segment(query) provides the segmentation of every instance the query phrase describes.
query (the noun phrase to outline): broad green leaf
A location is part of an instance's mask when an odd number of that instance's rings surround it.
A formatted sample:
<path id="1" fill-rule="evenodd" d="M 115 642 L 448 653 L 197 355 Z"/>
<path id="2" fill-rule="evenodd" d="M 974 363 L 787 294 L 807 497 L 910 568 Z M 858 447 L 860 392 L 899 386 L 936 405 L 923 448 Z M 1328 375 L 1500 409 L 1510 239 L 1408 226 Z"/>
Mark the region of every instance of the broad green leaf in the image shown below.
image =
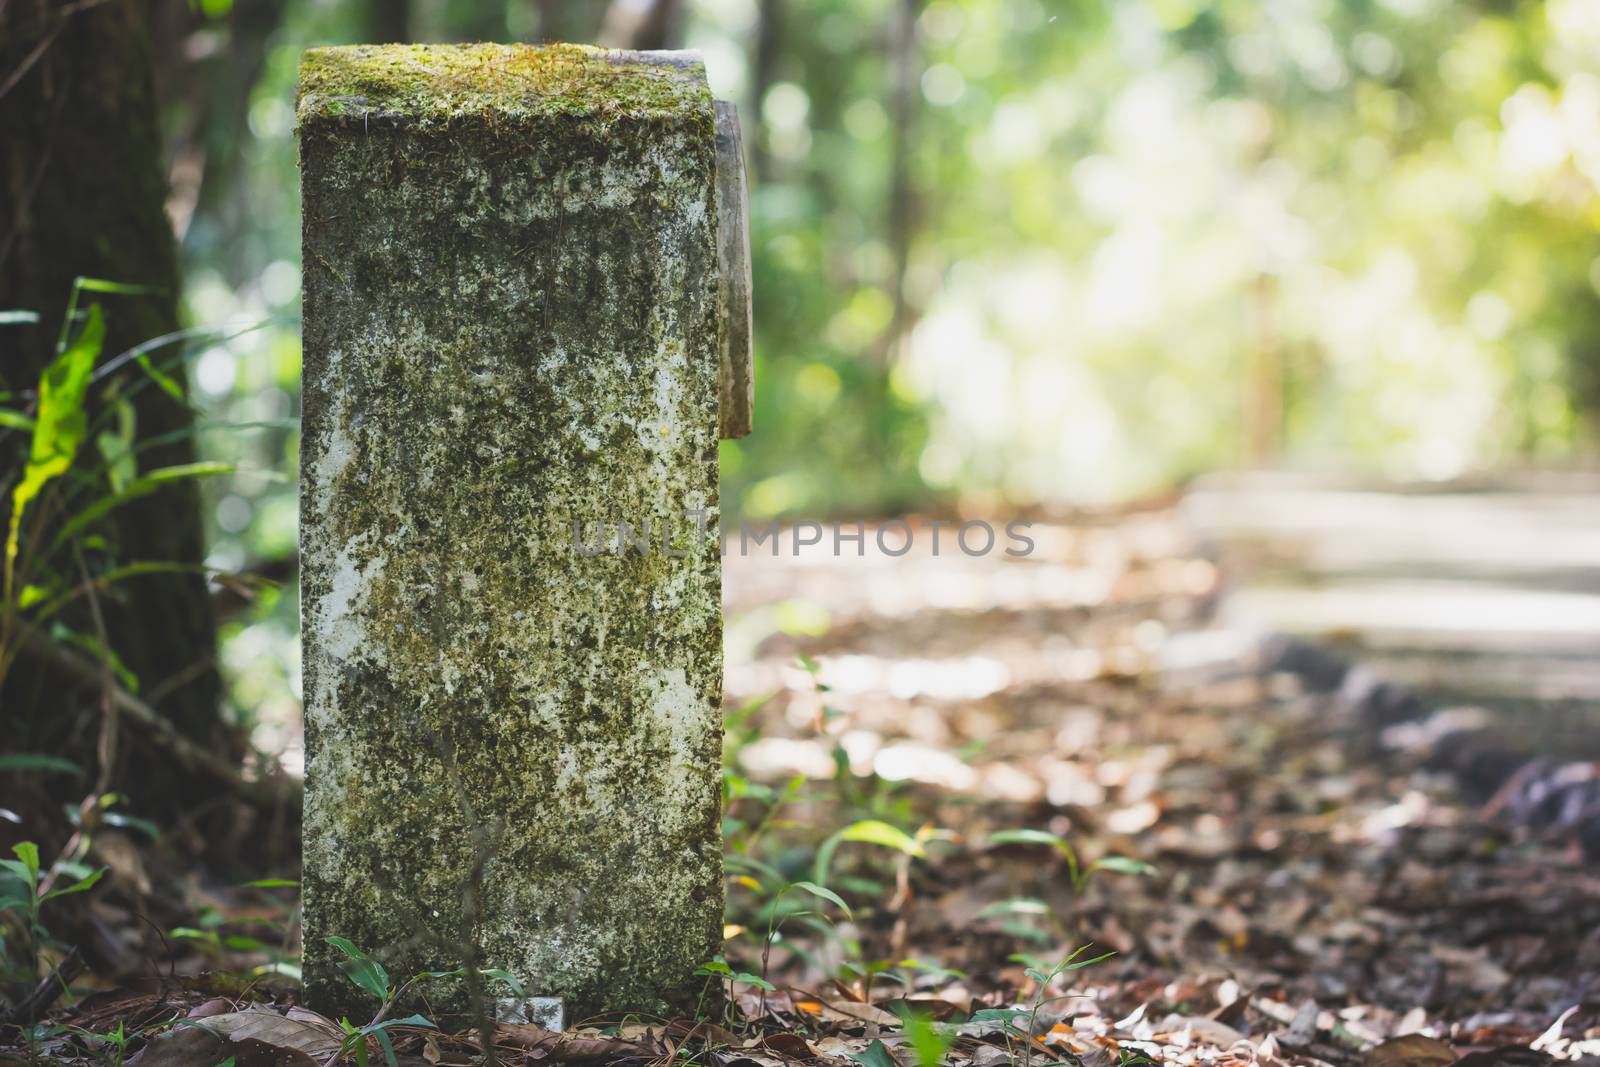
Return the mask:
<path id="1" fill-rule="evenodd" d="M 13 846 L 12 853 L 16 855 L 25 868 L 27 877 L 30 882 L 36 881 L 39 869 L 39 855 L 37 845 L 30 841 L 23 841 Z"/>
<path id="2" fill-rule="evenodd" d="M 860 1053 L 851 1054 L 849 1058 L 868 1067 L 901 1067 L 881 1041 L 876 1039 Z"/>
<path id="3" fill-rule="evenodd" d="M 343 966 L 344 971 L 357 986 L 380 1000 L 387 999 L 390 988 L 389 975 L 382 965 L 369 956 L 348 939 L 337 936 L 328 936 L 323 939 L 345 954 L 347 961 Z"/>
<path id="4" fill-rule="evenodd" d="M 98 304 L 90 306 L 86 325 L 75 340 L 61 351 L 41 375 L 37 410 L 28 459 L 20 482 L 12 489 L 11 514 L 5 552 L 5 600 L 11 600 L 15 563 L 20 547 L 21 522 L 27 508 L 49 482 L 68 470 L 88 430 L 84 402 L 93 367 L 103 345 L 105 326 Z"/>
<path id="5" fill-rule="evenodd" d="M 23 860 L 0 860 L 0 871 L 8 872 L 17 879 L 31 886 L 32 878 L 28 865 Z M 31 895 L 28 899 L 32 900 Z"/>
<path id="6" fill-rule="evenodd" d="M 763 977 L 746 972 L 739 972 L 733 976 L 732 980 L 737 983 L 753 985 L 768 991 L 775 991 L 775 986 Z"/>

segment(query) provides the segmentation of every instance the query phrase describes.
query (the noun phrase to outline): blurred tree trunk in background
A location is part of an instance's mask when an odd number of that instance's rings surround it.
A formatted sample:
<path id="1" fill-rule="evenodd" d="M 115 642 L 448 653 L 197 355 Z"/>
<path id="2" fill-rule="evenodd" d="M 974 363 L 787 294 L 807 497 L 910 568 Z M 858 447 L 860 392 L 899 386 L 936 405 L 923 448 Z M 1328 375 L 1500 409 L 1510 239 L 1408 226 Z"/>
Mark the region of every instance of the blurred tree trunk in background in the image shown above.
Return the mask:
<path id="1" fill-rule="evenodd" d="M 762 117 L 762 110 L 766 94 L 777 79 L 777 69 L 783 46 L 785 9 L 783 0 L 759 0 L 752 74 L 750 78 L 751 94 L 746 119 L 751 124 L 745 139 L 751 148 L 751 168 L 757 179 L 767 177 L 770 163 Z"/>
<path id="2" fill-rule="evenodd" d="M 9 390 L 31 390 L 53 353 L 54 339 L 75 276 L 84 275 L 158 287 L 158 295 L 101 297 L 107 326 L 103 359 L 177 328 L 178 275 L 173 237 L 164 206 L 166 192 L 153 92 L 146 6 L 136 0 L 61 5 L 53 0 L 0 0 L 0 258 L 0 306 L 37 310 L 41 323 L 0 334 L 0 374 Z M 215 626 L 205 581 L 197 575 L 152 575 L 129 580 L 103 598 L 111 647 L 138 679 L 140 695 L 194 743 L 232 760 L 242 755 L 241 739 L 220 719 Z M 96 778 L 97 681 L 67 677 L 26 657 L 10 672 L 0 696 L 7 750 L 65 754 Z M 199 497 L 193 482 L 179 482 L 120 509 L 102 524 L 118 561 L 155 560 L 201 563 L 204 553 Z M 124 726 L 110 781 L 141 811 L 170 814 L 221 793 L 219 783 L 188 773 L 135 727 Z M 141 388 L 133 404 L 140 440 L 178 435 L 139 453 L 140 471 L 194 460 L 190 410 L 157 387 Z M 16 471 L 27 442 L 15 434 L 0 442 L 0 470 Z M 92 622 L 68 620 L 76 628 L 93 633 Z"/>
<path id="3" fill-rule="evenodd" d="M 375 44 L 410 42 L 411 37 L 411 21 L 410 0 L 371 0 L 367 8 L 368 22 L 367 42 Z"/>
<path id="4" fill-rule="evenodd" d="M 892 319 L 882 346 L 881 357 L 886 367 L 895 361 L 913 324 L 914 316 L 906 294 L 912 235 L 916 222 L 916 192 L 912 176 L 911 158 L 920 73 L 917 33 L 917 21 L 922 9 L 922 0 L 899 0 L 892 18 L 890 53 L 892 76 L 890 119 L 893 140 L 887 210 L 889 247 L 893 262 L 893 274 L 891 279 Z"/>
<path id="5" fill-rule="evenodd" d="M 237 180 L 251 140 L 248 119 L 251 94 L 264 68 L 270 36 L 278 29 L 285 12 L 286 0 L 236 0 L 229 6 L 223 34 L 201 10 L 183 0 L 163 0 L 150 6 L 150 30 L 157 101 L 171 112 L 167 168 L 171 189 L 166 203 L 179 242 L 185 241 L 197 216 L 205 220 L 215 237 L 239 232 L 241 218 L 254 209 L 247 182 Z M 407 31 L 409 7 L 405 0 L 378 0 L 372 9 L 372 34 L 398 33 L 380 40 L 402 40 Z M 228 283 L 238 286 L 245 278 L 225 268 L 235 261 L 220 256 Z"/>
<path id="6" fill-rule="evenodd" d="M 608 6 L 599 33 L 597 43 L 607 47 L 650 50 L 676 47 L 681 33 L 682 0 L 651 0 L 647 5 L 613 0 Z"/>

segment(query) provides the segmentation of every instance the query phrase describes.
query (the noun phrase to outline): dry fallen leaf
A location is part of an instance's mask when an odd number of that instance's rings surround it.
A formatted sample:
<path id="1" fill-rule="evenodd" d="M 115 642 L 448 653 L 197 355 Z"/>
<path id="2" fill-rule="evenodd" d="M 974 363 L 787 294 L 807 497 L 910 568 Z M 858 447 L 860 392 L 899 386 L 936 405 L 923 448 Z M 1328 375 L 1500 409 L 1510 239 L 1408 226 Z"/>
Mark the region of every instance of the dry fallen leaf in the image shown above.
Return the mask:
<path id="1" fill-rule="evenodd" d="M 1457 1056 L 1449 1044 L 1421 1034 L 1409 1034 L 1386 1041 L 1366 1051 L 1363 1058 L 1364 1067 L 1445 1067 L 1456 1062 Z"/>
<path id="2" fill-rule="evenodd" d="M 178 1027 L 152 1040 L 148 1047 L 129 1063 L 145 1067 L 182 1067 L 206 1061 L 205 1057 L 223 1051 L 226 1042 L 238 1065 L 274 1063 L 280 1067 L 302 1067 L 323 1062 L 338 1051 L 343 1037 L 337 1025 L 315 1012 L 294 1006 L 284 1015 L 269 1006 L 253 1004 L 244 1009 L 184 1021 Z"/>

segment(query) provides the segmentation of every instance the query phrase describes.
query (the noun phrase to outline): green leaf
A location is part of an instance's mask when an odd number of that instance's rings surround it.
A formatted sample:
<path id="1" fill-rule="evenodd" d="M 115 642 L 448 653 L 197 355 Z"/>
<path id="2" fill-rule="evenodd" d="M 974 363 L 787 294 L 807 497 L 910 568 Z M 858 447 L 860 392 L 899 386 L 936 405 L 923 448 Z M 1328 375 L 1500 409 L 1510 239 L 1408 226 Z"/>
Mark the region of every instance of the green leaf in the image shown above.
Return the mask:
<path id="1" fill-rule="evenodd" d="M 4 427 L 32 432 L 36 425 L 35 421 L 21 412 L 10 409 L 0 408 L 0 427 Z"/>
<path id="2" fill-rule="evenodd" d="M 776 987 L 763 977 L 746 972 L 738 972 L 731 978 L 734 982 L 756 986 L 767 991 L 774 991 Z"/>
<path id="3" fill-rule="evenodd" d="M 16 855 L 23 865 L 27 879 L 31 882 L 36 882 L 39 869 L 39 855 L 37 845 L 30 841 L 23 841 L 13 846 L 12 853 Z"/>
<path id="4" fill-rule="evenodd" d="M 520 998 L 526 996 L 524 988 L 515 976 L 503 969 L 484 969 L 478 972 L 484 976 L 496 979 L 505 983 L 509 986 L 515 996 Z"/>
<path id="5" fill-rule="evenodd" d="M 41 903 L 63 896 L 85 891 L 93 887 L 103 876 L 107 868 L 102 867 L 83 878 L 66 887 L 54 890 L 45 894 L 41 899 Z"/>
<path id="6" fill-rule="evenodd" d="M 380 1031 L 395 1026 L 411 1026 L 437 1030 L 436 1024 L 420 1014 L 414 1014 L 405 1018 L 386 1020 L 380 1023 L 364 1028 L 362 1032 L 371 1033 Z"/>
<path id="7" fill-rule="evenodd" d="M 132 481 L 122 491 L 102 496 L 74 515 L 56 534 L 51 548 L 57 547 L 112 510 L 135 499 L 145 496 L 168 484 L 188 479 L 232 473 L 236 470 L 236 464 L 208 461 L 183 464 L 157 469 Z"/>
<path id="8" fill-rule="evenodd" d="M 1077 955 L 1092 946 L 1086 945 L 1069 957 L 1070 962 L 1066 962 L 1058 968 L 1058 974 L 1082 969 L 1104 961 L 1116 955 L 1115 951 L 1109 951 L 1091 958 L 1082 960 L 1073 960 Z"/>
<path id="9" fill-rule="evenodd" d="M 853 918 L 850 908 L 840 896 L 831 890 L 810 881 L 799 881 L 792 884 L 790 888 L 800 889 L 822 899 L 829 901 L 835 904 L 845 912 L 847 916 Z"/>
<path id="10" fill-rule="evenodd" d="M 15 563 L 19 550 L 22 519 L 27 507 L 51 480 L 68 470 L 88 431 L 85 399 L 93 368 L 104 342 L 105 324 L 98 305 L 90 305 L 87 323 L 74 342 L 66 346 L 45 370 L 40 380 L 38 403 L 29 456 L 22 478 L 12 491 L 10 523 L 5 550 L 5 599 L 11 600 Z"/>
<path id="11" fill-rule="evenodd" d="M 1012 898 L 988 904 L 980 913 L 980 917 L 999 915 L 1037 915 L 1042 916 L 1052 914 L 1048 904 L 1036 898 Z"/>
<path id="12" fill-rule="evenodd" d="M 381 1025 L 367 1028 L 362 1032 L 374 1034 L 383 1050 L 387 1067 L 398 1067 L 398 1061 L 391 1040 Z"/>
<path id="13" fill-rule="evenodd" d="M 346 938 L 335 936 L 328 936 L 323 939 L 344 953 L 347 958 L 343 968 L 348 977 L 360 988 L 381 1000 L 387 1000 L 390 988 L 390 980 L 387 971 L 377 962 Z"/>
<path id="14" fill-rule="evenodd" d="M 41 753 L 9 753 L 0 755 L 0 772 L 19 772 L 30 771 L 55 774 L 67 774 L 81 777 L 83 771 L 76 763 L 56 755 Z"/>
<path id="15" fill-rule="evenodd" d="M 925 855 L 923 847 L 916 839 L 895 827 L 880 820 L 862 820 L 848 826 L 826 839 L 818 850 L 813 879 L 817 884 L 826 884 L 832 857 L 839 844 L 846 842 L 857 842 L 873 844 L 894 849 L 908 856 L 921 857 Z"/>
<path id="16" fill-rule="evenodd" d="M 134 356 L 136 363 L 150 379 L 173 399 L 182 405 L 188 403 L 183 388 L 177 381 L 154 366 L 147 354 L 139 353 Z"/>
<path id="17" fill-rule="evenodd" d="M 903 1016 L 904 1028 L 919 1067 L 942 1067 L 952 1042 L 942 1034 L 922 1015 L 909 1012 Z"/>
<path id="18" fill-rule="evenodd" d="M 863 1064 L 867 1067 L 901 1067 L 883 1044 L 881 1040 L 876 1039 L 862 1052 L 849 1055 L 849 1059 Z"/>
<path id="19" fill-rule="evenodd" d="M 701 965 L 695 972 L 696 975 L 712 975 L 731 976 L 735 973 L 723 958 L 718 957 Z"/>
<path id="20" fill-rule="evenodd" d="M 871 843 L 895 849 L 910 856 L 919 857 L 924 855 L 923 847 L 914 838 L 890 824 L 877 820 L 864 820 L 853 824 L 836 835 L 840 841 Z"/>
<path id="21" fill-rule="evenodd" d="M 277 888 L 298 887 L 301 883 L 296 880 L 279 878 L 265 878 L 243 883 L 241 887 L 254 888 Z"/>
<path id="22" fill-rule="evenodd" d="M 1157 869 L 1151 864 L 1125 856 L 1114 855 L 1099 859 L 1090 865 L 1089 871 L 1104 870 L 1119 873 L 1140 876 L 1151 876 L 1157 874 Z"/>
<path id="23" fill-rule="evenodd" d="M 995 831 L 987 837 L 987 843 L 992 845 L 1007 844 L 1025 844 L 1046 845 L 1059 849 L 1070 849 L 1070 845 L 1056 834 L 1042 830 L 1024 828 L 1020 829 Z"/>
<path id="24" fill-rule="evenodd" d="M 131 692 L 137 693 L 139 688 L 138 678 L 126 665 L 114 650 L 102 644 L 98 638 L 78 633 L 57 622 L 50 629 L 51 639 L 56 642 L 70 644 L 82 649 L 109 668 L 123 686 Z"/>

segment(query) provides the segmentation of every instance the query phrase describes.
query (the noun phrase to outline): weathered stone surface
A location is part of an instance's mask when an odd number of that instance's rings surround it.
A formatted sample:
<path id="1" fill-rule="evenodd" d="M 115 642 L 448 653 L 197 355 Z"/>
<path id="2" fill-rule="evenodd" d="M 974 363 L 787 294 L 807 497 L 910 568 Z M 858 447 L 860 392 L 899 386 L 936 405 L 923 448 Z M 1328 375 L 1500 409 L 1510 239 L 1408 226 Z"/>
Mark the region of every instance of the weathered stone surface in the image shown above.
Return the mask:
<path id="1" fill-rule="evenodd" d="M 339 971 L 326 935 L 341 935 L 376 953 L 396 976 L 474 962 L 518 975 L 532 994 L 565 996 L 573 1020 L 601 1010 L 665 1011 L 693 1005 L 703 986 L 691 973 L 718 949 L 722 911 L 719 806 L 721 632 L 716 518 L 719 354 L 714 107 L 697 60 L 670 54 L 619 54 L 575 47 L 400 46 L 312 50 L 302 64 L 299 113 L 304 198 L 305 342 L 302 496 L 302 616 L 308 765 L 304 841 L 305 980 L 310 1004 L 363 1019 L 372 1006 Z M 649 521 L 654 550 L 580 553 L 571 526 Z M 448 1014 L 466 1009 L 461 982 L 426 985 L 431 1006 Z M 673 553 L 661 549 L 661 519 L 671 519 Z"/>

